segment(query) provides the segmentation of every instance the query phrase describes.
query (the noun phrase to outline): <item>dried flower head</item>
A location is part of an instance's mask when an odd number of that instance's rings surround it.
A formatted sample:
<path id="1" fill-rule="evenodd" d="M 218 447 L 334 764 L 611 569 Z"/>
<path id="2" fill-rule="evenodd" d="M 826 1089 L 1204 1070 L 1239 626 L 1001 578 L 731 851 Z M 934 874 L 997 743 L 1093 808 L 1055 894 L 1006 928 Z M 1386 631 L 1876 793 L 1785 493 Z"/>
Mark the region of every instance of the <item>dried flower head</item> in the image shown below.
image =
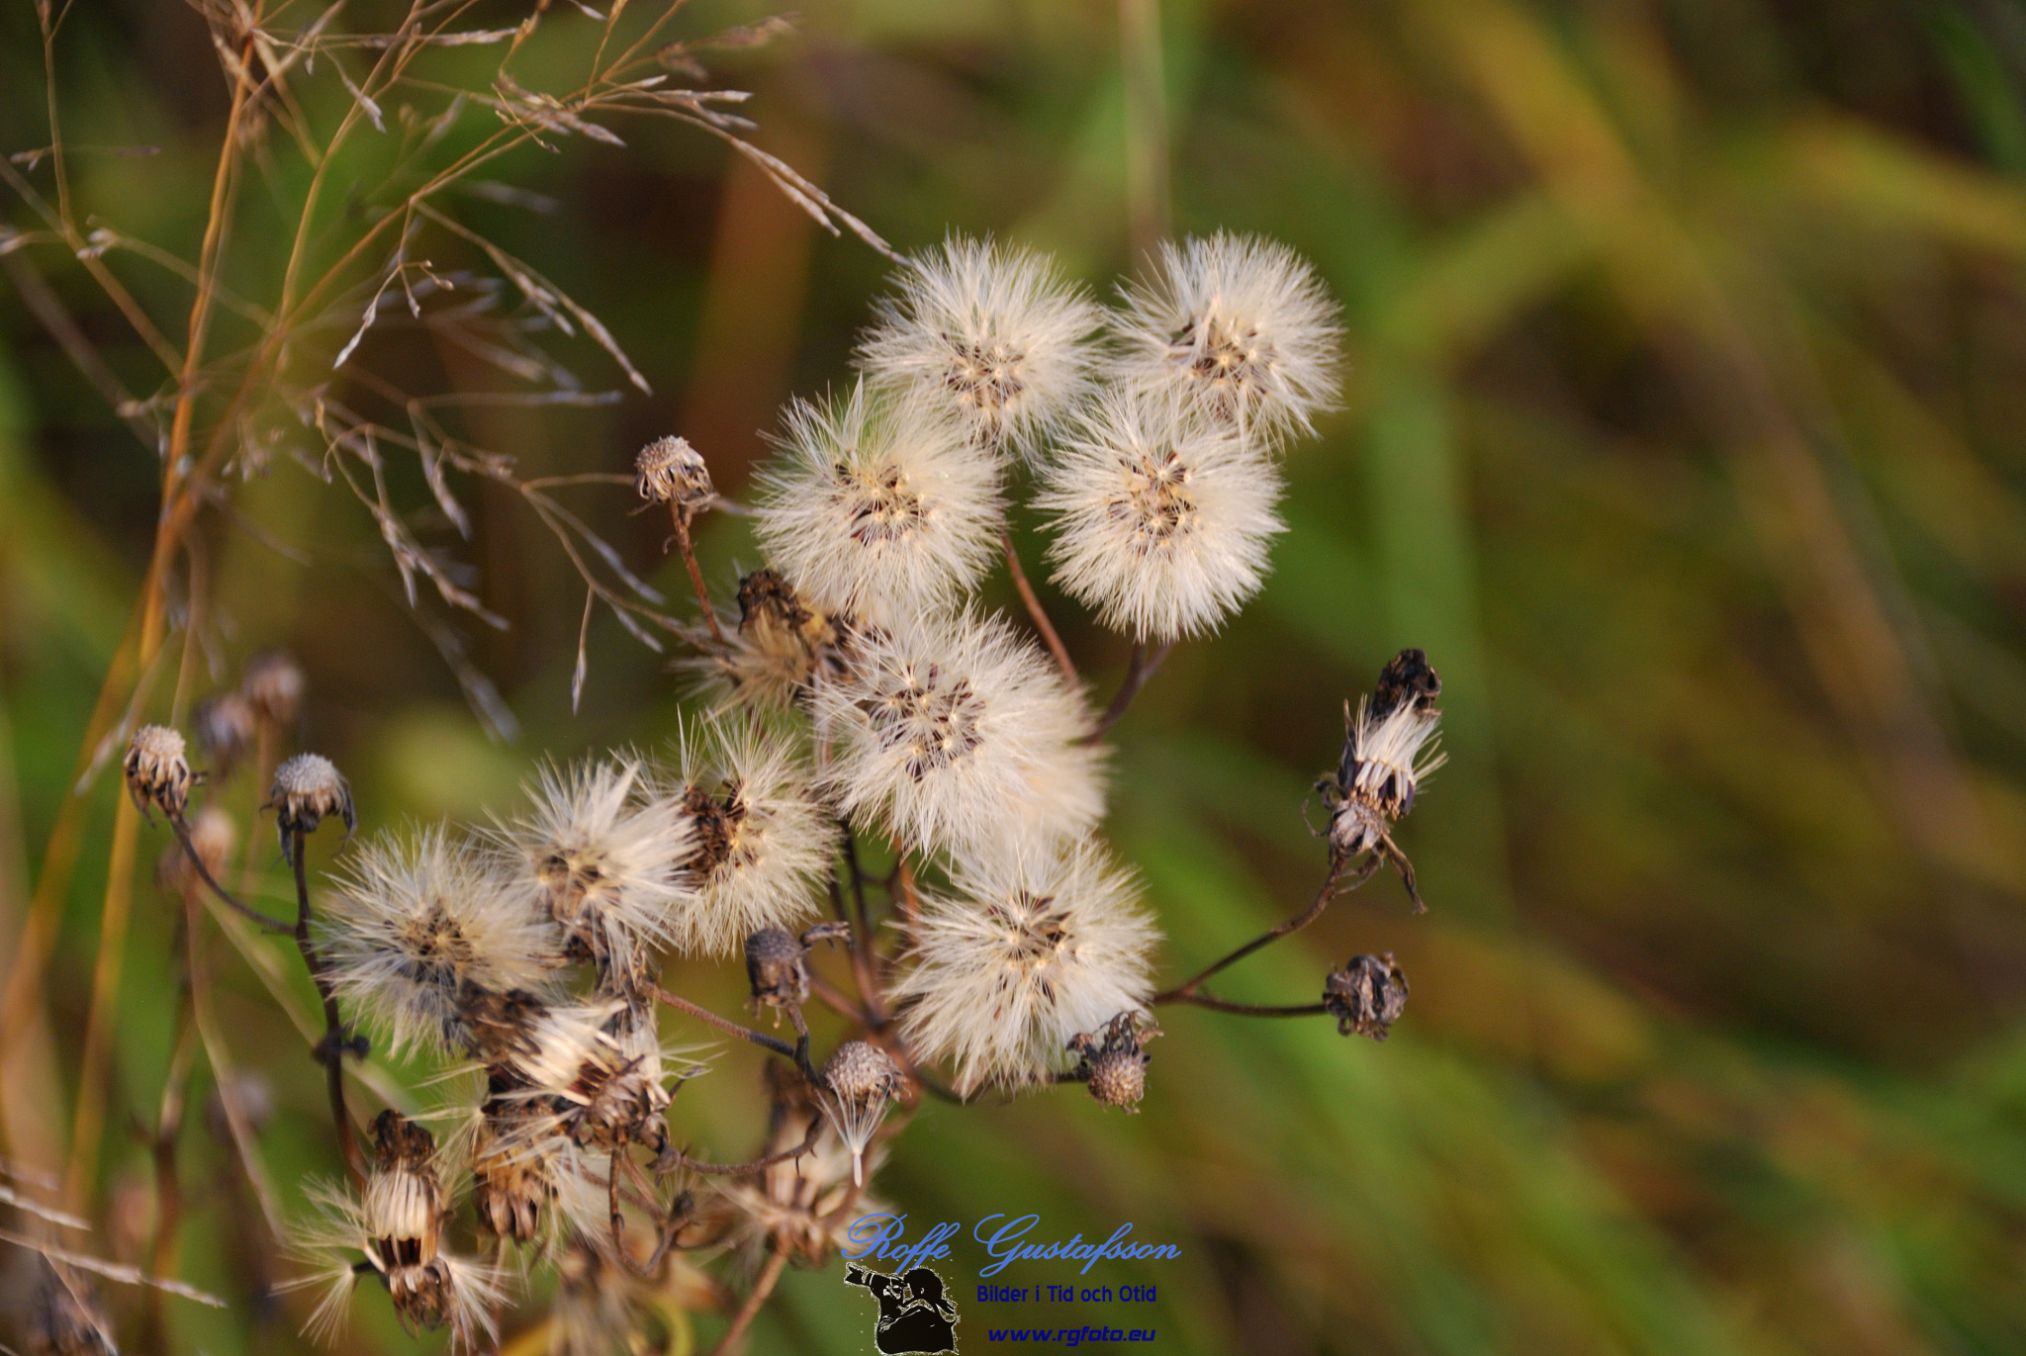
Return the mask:
<path id="1" fill-rule="evenodd" d="M 1162 1033 L 1134 1010 L 1117 1014 L 1099 1033 L 1080 1033 L 1068 1042 L 1067 1049 L 1080 1057 L 1078 1072 L 1086 1083 L 1093 1098 L 1101 1104 L 1120 1108 L 1135 1115 L 1145 1092 L 1146 1067 L 1151 1057 L 1145 1053 L 1145 1044 Z"/>
<path id="2" fill-rule="evenodd" d="M 763 1254 L 782 1252 L 813 1263 L 823 1262 L 841 1246 L 852 1220 L 884 1212 L 885 1206 L 863 1193 L 863 1180 L 875 1176 L 886 1155 L 883 1142 L 865 1145 L 860 1157 L 834 1133 L 820 1137 L 814 1151 L 769 1165 L 758 1177 L 728 1176 L 712 1179 L 713 1194 L 705 1204 L 735 1246 L 756 1261 Z M 800 1102 L 780 1107 L 764 1149 L 770 1154 L 783 1153 L 804 1143 L 814 1122 L 823 1116 L 818 1103 Z"/>
<path id="3" fill-rule="evenodd" d="M 1406 977 L 1391 953 L 1353 956 L 1343 968 L 1329 974 L 1321 1000 L 1328 1012 L 1338 1018 L 1340 1034 L 1359 1034 L 1381 1042 L 1388 1037 L 1390 1026 L 1401 1017 L 1410 991 Z"/>
<path id="4" fill-rule="evenodd" d="M 971 855 L 1002 853 L 1022 843 L 1040 844 L 1090 829 L 1103 813 L 1101 755 L 1078 741 L 1090 725 L 1083 704 L 1033 646 L 1016 638 L 1003 619 L 964 615 L 915 623 L 864 635 L 851 670 L 816 690 L 813 707 L 818 735 L 830 744 L 831 760 L 821 783 L 847 815 L 876 817 L 911 849 Z"/>
<path id="5" fill-rule="evenodd" d="M 635 759 L 588 759 L 567 767 L 545 767 L 527 793 L 531 807 L 524 817 L 493 832 L 519 881 L 532 892 L 542 911 L 563 929 L 574 951 L 596 962 L 609 980 L 627 985 L 642 977 L 654 951 L 675 940 L 676 910 L 687 898 L 679 871 L 692 846 L 688 828 L 667 801 L 652 794 Z"/>
<path id="6" fill-rule="evenodd" d="M 470 1016 L 484 996 L 545 989 L 561 962 L 561 939 L 547 919 L 528 907 L 526 897 L 480 852 L 439 825 L 402 837 L 383 835 L 364 843 L 326 902 L 321 949 L 336 993 L 385 1035 L 393 1051 L 421 1044 L 448 1053 L 471 1052 L 478 1045 Z"/>
<path id="7" fill-rule="evenodd" d="M 257 655 L 248 662 L 242 674 L 241 692 L 259 720 L 278 730 L 292 727 L 300 715 L 306 687 L 306 680 L 302 670 L 292 656 L 280 651 L 269 651 Z"/>
<path id="8" fill-rule="evenodd" d="M 389 1109 L 374 1122 L 375 1154 L 360 1195 L 314 1184 L 309 1191 L 319 1216 L 298 1231 L 294 1250 L 318 1269 L 283 1288 L 319 1285 L 327 1291 L 305 1327 L 310 1334 L 327 1339 L 341 1326 L 349 1299 L 360 1275 L 376 1275 L 385 1287 L 405 1328 L 450 1329 L 454 1350 L 469 1351 L 496 1338 L 495 1312 L 504 1296 L 504 1275 L 491 1265 L 456 1257 L 442 1249 L 442 1228 L 449 1203 L 437 1170 L 434 1138 L 426 1130 Z"/>
<path id="9" fill-rule="evenodd" d="M 762 928 L 747 937 L 744 948 L 750 991 L 755 1008 L 763 1006 L 778 1009 L 797 1006 L 809 997 L 809 975 L 805 959 L 810 949 L 820 941 L 850 942 L 851 932 L 848 923 L 829 922 L 816 925 L 797 937 L 778 927 Z"/>
<path id="10" fill-rule="evenodd" d="M 1346 702 L 1346 741 L 1336 776 L 1317 783 L 1331 816 L 1328 837 L 1332 853 L 1343 863 L 1368 852 L 1393 863 L 1401 874 L 1417 912 L 1424 908 L 1416 887 L 1411 864 L 1390 838 L 1390 827 L 1412 810 L 1421 781 L 1442 765 L 1447 756 L 1437 750 L 1440 716 L 1432 695 L 1440 690 L 1439 679 L 1419 651 L 1403 651 L 1384 670 L 1374 698 L 1361 698 L 1355 714 Z"/>
<path id="11" fill-rule="evenodd" d="M 1114 369 L 1118 380 L 1134 393 L 1171 401 L 1235 428 L 1243 439 L 1270 448 L 1295 431 L 1311 432 L 1313 415 L 1332 406 L 1337 396 L 1339 324 L 1335 305 L 1309 265 L 1285 246 L 1258 238 L 1220 234 L 1162 245 L 1150 276 L 1125 292 L 1125 310 L 1116 321 L 1121 350 Z"/>
<path id="12" fill-rule="evenodd" d="M 769 558 L 812 606 L 880 622 L 947 606 L 974 586 L 989 565 L 1001 514 L 998 468 L 993 459 L 969 444 L 959 428 L 921 402 L 890 403 L 873 400 L 860 382 L 845 396 L 814 404 L 796 399 L 784 413 L 778 455 L 761 470 L 762 496 L 756 511 L 756 533 Z"/>
<path id="13" fill-rule="evenodd" d="M 323 818 L 341 817 L 348 835 L 356 829 L 356 811 L 347 781 L 328 758 L 309 752 L 286 759 L 276 769 L 268 805 L 277 811 L 277 829 L 285 859 L 294 861 L 294 837 L 315 832 Z"/>
<path id="14" fill-rule="evenodd" d="M 611 1242 L 601 1233 L 588 1230 L 571 1234 L 556 1255 L 557 1288 L 550 1326 L 549 1356 L 652 1356 L 677 1349 L 666 1319 L 661 1315 L 653 1291 L 613 1254 Z"/>
<path id="15" fill-rule="evenodd" d="M 1159 934 L 1137 900 L 1138 882 L 1111 862 L 1103 849 L 1087 839 L 1054 853 L 1025 852 L 981 868 L 961 866 L 953 875 L 955 897 L 924 899 L 910 966 L 892 989 L 909 1047 L 920 1059 L 949 1061 L 958 1091 L 967 1092 L 987 1082 L 1011 1086 L 1043 1077 L 1059 1067 L 1073 1037 L 1147 1006 L 1151 951 Z"/>
<path id="16" fill-rule="evenodd" d="M 735 625 L 724 625 L 725 645 L 711 644 L 703 656 L 684 665 L 717 680 L 731 706 L 785 708 L 827 674 L 836 672 L 848 654 L 853 623 L 808 606 L 777 570 L 762 568 L 742 577 L 737 594 L 739 614 Z"/>
<path id="17" fill-rule="evenodd" d="M 588 1003 L 546 1007 L 534 1016 L 520 1045 L 509 1053 L 504 1066 L 521 1088 L 512 1094 L 550 1107 L 548 1118 L 530 1127 L 531 1135 L 561 1133 L 577 1146 L 609 1152 L 637 1143 L 659 1151 L 668 1142 L 663 1115 L 671 1099 L 663 1050 L 652 1005 L 621 1000 L 598 1000 Z M 680 1071 L 680 1078 L 692 1077 L 702 1069 L 692 1065 Z"/>
<path id="18" fill-rule="evenodd" d="M 1095 356 L 1093 337 L 1102 313 L 1079 289 L 1064 282 L 1047 256 L 991 242 L 952 236 L 942 246 L 910 257 L 896 275 L 897 294 L 879 302 L 876 322 L 857 350 L 860 368 L 875 387 L 921 400 L 956 417 L 982 447 L 1010 447 L 1034 456 L 1047 432 L 1079 401 L 1090 385 Z"/>
<path id="19" fill-rule="evenodd" d="M 709 505 L 716 497 L 707 465 L 701 455 L 683 438 L 671 436 L 655 440 L 641 449 L 636 460 L 637 486 L 642 499 L 670 504 L 687 520 Z"/>
<path id="20" fill-rule="evenodd" d="M 1268 570 L 1268 544 L 1283 527 L 1275 510 L 1282 488 L 1273 464 L 1229 427 L 1179 412 L 1174 404 L 1113 394 L 1098 404 L 1052 461 L 1035 504 L 1054 515 L 1055 540 L 1048 551 L 1054 578 L 1072 596 L 1096 612 L 1101 623 L 1145 641 L 1171 641 L 1211 630 L 1262 586 Z"/>
<path id="21" fill-rule="evenodd" d="M 681 872 L 686 895 L 674 914 L 671 931 L 682 950 L 716 956 L 736 954 L 746 938 L 760 928 L 789 925 L 820 910 L 820 882 L 829 873 L 838 841 L 832 813 L 812 791 L 809 775 L 789 738 L 742 719 L 715 719 L 680 750 L 679 786 L 667 793 L 691 848 Z"/>
<path id="22" fill-rule="evenodd" d="M 226 777 L 254 747 L 258 736 L 258 717 L 252 703 L 241 692 L 223 692 L 201 702 L 194 711 L 193 724 L 198 745 L 204 752 L 212 776 L 221 779 Z"/>
<path id="23" fill-rule="evenodd" d="M 213 879 L 220 879 L 237 844 L 238 828 L 231 815 L 213 805 L 205 805 L 190 821 L 190 846 Z M 157 867 L 157 881 L 165 891 L 176 893 L 199 888 L 201 883 L 181 842 L 171 842 L 164 850 Z"/>
<path id="24" fill-rule="evenodd" d="M 820 1099 L 821 1109 L 852 1155 L 854 1185 L 864 1185 L 864 1152 L 883 1120 L 890 1103 L 906 1094 L 908 1082 L 897 1063 L 880 1046 L 856 1039 L 840 1045 L 822 1070 L 824 1093 Z"/>
<path id="25" fill-rule="evenodd" d="M 180 732 L 167 726 L 147 725 L 136 730 L 130 741 L 123 765 L 127 788 L 137 809 L 148 817 L 151 807 L 158 807 L 171 818 L 180 816 L 187 807 L 189 791 L 196 779 L 187 763 L 185 739 Z"/>

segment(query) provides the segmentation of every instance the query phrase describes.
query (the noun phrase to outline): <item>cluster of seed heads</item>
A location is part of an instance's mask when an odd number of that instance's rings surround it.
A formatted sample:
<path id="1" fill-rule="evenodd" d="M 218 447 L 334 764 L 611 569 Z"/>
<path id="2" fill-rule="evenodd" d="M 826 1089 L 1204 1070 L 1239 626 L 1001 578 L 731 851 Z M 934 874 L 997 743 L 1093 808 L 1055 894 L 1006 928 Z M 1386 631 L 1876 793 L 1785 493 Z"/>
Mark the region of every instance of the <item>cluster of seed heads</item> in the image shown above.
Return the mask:
<path id="1" fill-rule="evenodd" d="M 820 1260 L 920 1088 L 954 1099 L 1076 1081 L 1101 1105 L 1135 1112 L 1144 1103 L 1156 1001 L 1204 1001 L 1201 978 L 1157 996 L 1152 977 L 1159 932 L 1139 879 L 1104 842 L 1106 730 L 1066 655 L 1052 657 L 980 596 L 989 569 L 1012 546 L 1007 504 L 1023 482 L 1047 522 L 1052 580 L 1135 646 L 1135 670 L 1177 640 L 1212 632 L 1265 583 L 1288 450 L 1335 400 L 1336 313 L 1314 271 L 1283 246 L 1220 234 L 1164 248 L 1107 309 L 1036 253 L 957 238 L 907 261 L 856 351 L 860 378 L 838 396 L 788 405 L 751 514 L 763 560 L 737 579 L 735 611 L 718 613 L 690 542 L 699 515 L 730 506 L 690 442 L 666 436 L 638 452 L 633 475 L 642 500 L 666 507 L 706 617 L 687 633 L 713 708 L 660 755 L 620 752 L 539 770 L 517 808 L 484 824 L 374 833 L 344 848 L 313 909 L 302 848 L 324 821 L 359 824 L 351 786 L 329 758 L 300 752 L 273 765 L 268 809 L 301 889 L 296 936 L 331 1025 L 320 1051 L 354 1184 L 319 1188 L 298 1248 L 322 1297 L 311 1326 L 331 1331 L 361 1278 L 376 1281 L 404 1323 L 474 1349 L 491 1340 L 517 1271 L 555 1269 L 559 1351 L 629 1351 L 674 1254 L 721 1243 Z M 1412 868 L 1392 837 L 1440 760 L 1436 672 L 1410 649 L 1352 709 L 1337 771 L 1322 781 L 1331 890 L 1391 863 L 1419 905 Z M 671 1122 L 677 1093 L 708 1066 L 662 1035 L 665 1009 L 769 1049 L 769 1130 L 756 1160 L 724 1166 L 692 1157 Z M 216 776 L 275 755 L 305 718 L 301 668 L 270 654 L 195 713 L 198 743 Z M 175 889 L 214 884 L 235 839 L 230 818 L 208 806 L 186 821 L 197 774 L 175 729 L 151 725 L 134 734 L 123 768 L 136 805 L 169 816 L 195 874 L 164 873 Z M 346 1022 L 374 1033 L 372 1049 L 435 1061 L 442 1139 L 399 1111 L 382 1112 L 362 1153 L 345 1102 L 341 1058 L 367 1053 Z M 1347 1032 L 1384 1038 L 1406 1002 L 1406 979 L 1388 956 L 1360 956 L 1328 977 L 1321 1007 Z M 743 957 L 751 1003 L 794 1039 L 739 1026 L 666 985 L 671 961 Z M 853 1024 L 819 1065 L 805 1005 L 814 992 Z M 870 927 L 868 896 L 889 906 L 903 946 L 887 956 Z M 883 875 L 860 864 L 861 845 L 892 859 Z"/>

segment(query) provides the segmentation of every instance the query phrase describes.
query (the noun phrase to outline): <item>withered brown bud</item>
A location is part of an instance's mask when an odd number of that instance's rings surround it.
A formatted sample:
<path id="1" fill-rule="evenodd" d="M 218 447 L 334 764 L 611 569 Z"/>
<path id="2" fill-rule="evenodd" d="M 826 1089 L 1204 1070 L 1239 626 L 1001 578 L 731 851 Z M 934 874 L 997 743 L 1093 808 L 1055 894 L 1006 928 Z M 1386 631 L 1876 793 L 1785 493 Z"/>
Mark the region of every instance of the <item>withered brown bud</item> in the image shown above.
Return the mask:
<path id="1" fill-rule="evenodd" d="M 1382 1042 L 1403 1012 L 1409 993 L 1408 981 L 1391 953 L 1353 956 L 1342 969 L 1329 974 L 1321 1000 L 1328 1012 L 1338 1018 L 1340 1035 L 1359 1034 Z"/>
<path id="2" fill-rule="evenodd" d="M 1135 1115 L 1146 1087 L 1146 1067 L 1150 1060 L 1143 1047 L 1161 1034 L 1157 1026 L 1142 1023 L 1142 1015 L 1129 1011 L 1114 1016 L 1099 1033 L 1081 1033 L 1071 1039 L 1067 1048 L 1081 1056 L 1078 1075 L 1086 1082 L 1093 1098 L 1103 1105 L 1120 1108 Z"/>
<path id="3" fill-rule="evenodd" d="M 705 460 L 684 438 L 670 436 L 645 445 L 636 458 L 637 486 L 642 499 L 672 504 L 686 522 L 716 499 L 714 488 Z"/>
<path id="4" fill-rule="evenodd" d="M 199 704 L 193 716 L 193 726 L 198 744 L 208 762 L 210 775 L 217 778 L 227 777 L 254 746 L 257 740 L 259 718 L 251 701 L 240 692 L 226 692 L 215 696 Z"/>
<path id="5" fill-rule="evenodd" d="M 135 805 L 146 816 L 154 805 L 172 817 L 179 816 L 187 806 L 189 790 L 196 780 L 187 762 L 184 736 L 173 728 L 149 724 L 137 730 L 132 737 L 123 765 L 126 784 Z"/>
<path id="6" fill-rule="evenodd" d="M 1409 647 L 1400 651 L 1382 670 L 1368 708 L 1373 721 L 1382 720 L 1397 708 L 1408 705 L 1427 710 L 1433 707 L 1442 690 L 1439 674 L 1428 664 L 1424 650 Z"/>
<path id="7" fill-rule="evenodd" d="M 768 927 L 752 933 L 745 941 L 745 959 L 752 997 L 755 1003 L 773 1007 L 806 1001 L 809 989 L 809 980 L 804 960 L 805 950 L 801 942 L 779 927 Z"/>
<path id="8" fill-rule="evenodd" d="M 301 668 L 291 656 L 281 651 L 267 651 L 249 660 L 242 676 L 241 691 L 258 719 L 277 729 L 292 727 L 299 717 L 306 688 L 306 680 Z"/>
<path id="9" fill-rule="evenodd" d="M 524 1243 L 536 1238 L 544 1212 L 559 1190 L 547 1155 L 532 1149 L 528 1129 L 551 1114 L 538 1098 L 512 1095 L 519 1091 L 515 1080 L 493 1074 L 471 1151 L 474 1213 L 481 1228 L 497 1236 Z"/>
<path id="10" fill-rule="evenodd" d="M 348 783 L 329 759 L 312 752 L 285 759 L 276 770 L 269 803 L 277 811 L 277 827 L 284 857 L 293 863 L 294 835 L 313 833 L 325 817 L 341 817 L 348 834 L 356 829 L 356 812 Z"/>

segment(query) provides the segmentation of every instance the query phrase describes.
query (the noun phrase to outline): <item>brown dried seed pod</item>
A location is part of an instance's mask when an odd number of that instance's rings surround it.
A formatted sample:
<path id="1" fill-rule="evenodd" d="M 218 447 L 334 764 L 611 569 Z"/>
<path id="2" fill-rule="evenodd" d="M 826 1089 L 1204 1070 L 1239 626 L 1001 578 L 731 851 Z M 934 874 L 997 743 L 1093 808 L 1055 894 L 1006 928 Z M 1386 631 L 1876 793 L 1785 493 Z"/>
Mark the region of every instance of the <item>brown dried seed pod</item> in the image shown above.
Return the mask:
<path id="1" fill-rule="evenodd" d="M 822 1075 L 825 1084 L 835 1096 L 847 1103 L 860 1106 L 879 1101 L 890 1101 L 903 1096 L 907 1086 L 906 1078 L 896 1062 L 881 1047 L 865 1041 L 848 1041 L 838 1047 L 824 1068 Z"/>
<path id="2" fill-rule="evenodd" d="M 673 504 L 686 521 L 705 508 L 716 496 L 706 462 L 684 438 L 671 436 L 658 439 L 642 448 L 636 459 L 637 486 L 642 499 Z"/>
<path id="3" fill-rule="evenodd" d="M 1359 1034 L 1381 1041 L 1386 1039 L 1391 1025 L 1401 1017 L 1410 991 L 1406 977 L 1390 953 L 1353 956 L 1343 968 L 1328 975 L 1322 999 L 1327 1010 L 1338 1018 L 1340 1035 Z"/>
<path id="4" fill-rule="evenodd" d="M 1077 1073 L 1087 1083 L 1092 1097 L 1102 1105 L 1118 1107 L 1130 1114 L 1135 1114 L 1146 1090 L 1146 1065 L 1151 1061 L 1143 1046 L 1162 1032 L 1133 1011 L 1116 1014 L 1098 1034 L 1082 1033 L 1072 1038 L 1067 1047 L 1082 1057 Z"/>
<path id="5" fill-rule="evenodd" d="M 208 761 L 210 775 L 221 779 L 227 776 L 253 748 L 257 740 L 259 717 L 252 702 L 241 692 L 224 692 L 199 704 L 193 716 L 193 725 L 198 745 Z"/>
<path id="6" fill-rule="evenodd" d="M 779 927 L 768 927 L 752 933 L 745 941 L 745 959 L 752 997 L 755 1003 L 773 1007 L 806 1001 L 809 985 L 803 943 Z"/>

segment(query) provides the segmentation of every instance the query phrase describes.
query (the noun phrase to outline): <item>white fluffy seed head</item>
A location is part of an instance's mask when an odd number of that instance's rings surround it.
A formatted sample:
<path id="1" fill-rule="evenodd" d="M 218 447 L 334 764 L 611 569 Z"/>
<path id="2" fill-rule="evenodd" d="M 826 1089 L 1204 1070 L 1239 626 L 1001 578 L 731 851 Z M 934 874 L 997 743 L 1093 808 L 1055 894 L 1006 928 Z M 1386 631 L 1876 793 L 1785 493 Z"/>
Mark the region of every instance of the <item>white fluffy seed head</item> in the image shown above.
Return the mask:
<path id="1" fill-rule="evenodd" d="M 1092 381 L 1096 356 L 1093 337 L 1102 313 L 1079 289 L 1064 282 L 1047 256 L 993 242 L 952 236 L 942 246 L 910 257 L 895 276 L 896 293 L 879 303 L 875 325 L 860 339 L 858 365 L 874 386 L 920 400 L 955 417 L 981 447 L 1014 449 L 1031 459 L 1052 427 L 1079 403 Z"/>
<path id="2" fill-rule="evenodd" d="M 992 455 L 970 444 L 958 425 L 919 401 L 876 401 L 861 381 L 846 396 L 817 403 L 793 400 L 784 413 L 778 453 L 761 471 L 762 495 L 756 510 L 756 532 L 770 560 L 813 607 L 883 622 L 946 606 L 975 586 L 989 564 L 1001 513 L 998 468 Z"/>
<path id="3" fill-rule="evenodd" d="M 1159 937 L 1152 920 L 1138 903 L 1139 883 L 1111 861 L 1103 848 L 1086 840 L 1052 853 L 1031 852 L 953 873 L 954 896 L 925 899 L 909 968 L 892 990 L 910 1048 L 922 1059 L 949 1062 L 957 1089 L 965 1093 L 983 1084 L 1018 1085 L 1067 1066 L 1069 1043 L 1077 1034 L 1101 1028 L 1121 1014 L 1145 1010 L 1150 992 L 1150 954 Z"/>
<path id="4" fill-rule="evenodd" d="M 821 775 L 823 787 L 847 815 L 874 817 L 912 849 L 972 856 L 1005 854 L 1023 844 L 1042 844 L 1090 829 L 1104 812 L 1099 751 L 1075 742 L 1090 726 L 1084 705 L 1034 647 L 1016 638 L 1003 619 L 964 615 L 915 622 L 864 636 L 850 671 L 816 689 L 813 706 L 818 736 L 829 744 L 830 760 Z"/>
<path id="5" fill-rule="evenodd" d="M 1311 432 L 1313 416 L 1336 403 L 1340 365 L 1338 309 L 1311 267 L 1286 246 L 1257 237 L 1222 234 L 1162 244 L 1149 275 L 1127 290 L 1115 326 L 1120 344 L 1114 374 L 1129 390 L 1195 410 L 1235 429 L 1245 441 L 1271 449 L 1297 431 Z"/>
<path id="6" fill-rule="evenodd" d="M 673 925 L 679 949 L 719 957 L 739 954 L 748 936 L 764 928 L 786 928 L 821 911 L 821 881 L 828 876 L 837 844 L 837 828 L 829 810 L 813 791 L 810 775 L 791 738 L 734 714 L 709 720 L 682 744 L 675 783 L 662 791 L 683 823 L 692 848 L 683 868 L 687 896 L 675 911 Z"/>
<path id="7" fill-rule="evenodd" d="M 466 1017 L 481 996 L 544 990 L 562 961 L 560 934 L 487 856 L 438 825 L 403 836 L 381 835 L 365 843 L 351 860 L 329 898 L 321 926 L 321 949 L 338 996 L 382 1035 L 394 1052 L 420 1045 L 445 1053 L 466 1053 L 474 1038 Z"/>
<path id="8" fill-rule="evenodd" d="M 666 801 L 652 796 L 637 759 L 621 756 L 543 769 L 528 790 L 529 809 L 522 818 L 495 830 L 494 836 L 508 858 L 510 871 L 538 908 L 563 929 L 573 948 L 598 964 L 604 977 L 623 985 L 643 975 L 655 951 L 675 941 L 675 913 L 688 896 L 679 873 L 691 847 L 687 828 Z"/>
<path id="9" fill-rule="evenodd" d="M 1175 403 L 1113 393 L 1095 406 L 1051 462 L 1035 504 L 1053 515 L 1055 538 L 1048 551 L 1054 578 L 1070 595 L 1097 613 L 1102 624 L 1140 639 L 1166 642 L 1210 631 L 1261 587 L 1268 571 L 1268 543 L 1283 527 L 1275 511 L 1281 489 L 1280 475 L 1264 454 L 1249 448 L 1230 426 L 1179 411 Z"/>

